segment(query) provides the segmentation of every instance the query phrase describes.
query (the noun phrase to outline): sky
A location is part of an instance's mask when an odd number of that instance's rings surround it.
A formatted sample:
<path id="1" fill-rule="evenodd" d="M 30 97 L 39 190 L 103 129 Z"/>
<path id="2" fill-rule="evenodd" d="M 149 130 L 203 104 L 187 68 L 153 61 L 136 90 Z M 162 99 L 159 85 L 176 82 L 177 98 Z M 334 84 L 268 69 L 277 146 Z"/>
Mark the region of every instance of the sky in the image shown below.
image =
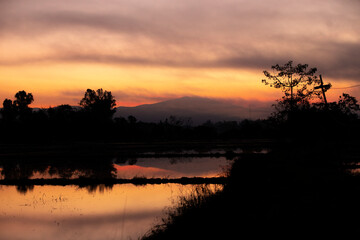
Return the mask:
<path id="1" fill-rule="evenodd" d="M 132 106 L 188 96 L 233 100 L 237 99 L 271 101 L 281 97 L 281 91 L 262 84 L 263 70 L 270 70 L 272 65 L 286 63 L 290 60 L 317 68 L 325 82 L 331 82 L 334 88 L 328 92 L 328 98 L 333 101 L 344 91 L 360 99 L 360 87 L 345 88 L 360 84 L 360 1 L 356 0 L 221 0 L 183 0 L 179 1 L 159 0 L 57 0 L 16 0 L 0 0 L 0 102 L 7 98 L 13 99 L 16 91 L 23 90 L 33 93 L 35 100 L 32 106 L 46 107 L 64 104 L 78 105 L 86 90 L 102 88 L 112 92 L 119 106 Z"/>

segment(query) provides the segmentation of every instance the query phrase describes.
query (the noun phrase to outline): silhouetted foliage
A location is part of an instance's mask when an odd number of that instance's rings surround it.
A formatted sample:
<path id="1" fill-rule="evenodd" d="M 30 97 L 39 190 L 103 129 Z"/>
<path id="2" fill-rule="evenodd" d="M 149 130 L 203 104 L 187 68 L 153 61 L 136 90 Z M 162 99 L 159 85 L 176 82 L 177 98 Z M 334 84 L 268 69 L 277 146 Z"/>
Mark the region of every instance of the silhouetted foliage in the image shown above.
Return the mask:
<path id="1" fill-rule="evenodd" d="M 15 107 L 14 106 L 12 100 L 9 99 L 5 99 L 3 103 L 3 111 L 10 111 L 14 110 Z"/>
<path id="2" fill-rule="evenodd" d="M 270 237 L 289 236 L 288 233 L 303 234 L 307 236 L 314 233 L 324 235 L 324 229 L 334 228 L 340 232 L 347 231 L 353 234 L 357 232 L 357 228 L 354 224 L 354 218 L 359 212 L 357 205 L 360 198 L 354 189 L 359 189 L 359 177 L 350 173 L 344 165 L 353 161 L 358 152 L 357 147 L 350 147 L 345 144 L 326 145 L 328 144 L 309 145 L 292 142 L 281 142 L 267 154 L 246 153 L 234 161 L 223 189 L 215 192 L 206 186 L 197 187 L 191 194 L 180 198 L 177 206 L 169 210 L 167 215 L 163 218 L 161 223 L 149 231 L 143 239 L 235 239 L 243 237 Z M 345 149 L 348 155 L 342 154 Z"/>
<path id="3" fill-rule="evenodd" d="M 115 169 L 111 158 L 96 158 L 92 157 L 80 158 L 74 158 L 70 156 L 65 158 L 49 158 L 44 159 L 34 158 L 25 158 L 19 157 L 16 159 L 0 159 L 0 164 L 2 168 L 0 172 L 0 179 L 6 181 L 10 181 L 14 180 L 18 183 L 25 182 L 35 176 L 40 179 L 44 178 L 67 179 L 80 178 L 84 183 L 89 182 L 90 184 L 93 180 L 98 183 L 102 181 L 106 182 L 116 178 L 116 174 L 117 170 Z M 34 185 L 25 185 L 21 184 L 17 186 L 17 190 L 22 193 L 25 193 L 29 190 L 33 189 Z M 85 185 L 91 190 L 96 190 L 98 184 L 93 185 Z"/>
<path id="4" fill-rule="evenodd" d="M 111 119 L 111 118 L 115 112 L 116 101 L 112 95 L 111 92 L 105 91 L 103 89 L 99 89 L 95 91 L 88 88 L 84 95 L 84 97 L 80 102 L 80 106 L 82 106 L 86 112 L 90 113 L 93 118 L 100 119 Z"/>
<path id="5" fill-rule="evenodd" d="M 262 82 L 271 87 L 279 88 L 286 94 L 274 104 L 275 110 L 268 121 L 272 123 L 273 133 L 278 132 L 271 137 L 291 138 L 289 139 L 297 138 L 304 139 L 309 138 L 310 134 L 301 134 L 307 132 L 312 133 L 311 136 L 320 139 L 337 139 L 339 135 L 348 140 L 355 140 L 355 136 L 359 133 L 360 127 L 358 117 L 359 106 L 355 97 L 345 93 L 339 97 L 338 102 L 327 103 L 326 99 L 325 92 L 331 88 L 331 84 L 324 85 L 321 77 L 315 75 L 317 68 L 312 68 L 308 70 L 308 64 L 299 64 L 294 67 L 290 61 L 283 66 L 275 65 L 271 67 L 277 73 L 273 74 L 263 71 L 268 80 L 262 80 Z M 312 100 L 317 97 L 325 101 L 320 103 Z"/>
<path id="6" fill-rule="evenodd" d="M 283 105 L 288 104 L 292 108 L 298 103 L 303 103 L 301 102 L 306 101 L 315 96 L 321 98 L 321 91 L 316 91 L 316 87 L 321 83 L 319 77 L 315 75 L 317 68 L 310 68 L 308 71 L 308 64 L 299 64 L 293 67 L 293 61 L 290 61 L 282 66 L 277 64 L 271 67 L 276 73 L 272 74 L 267 71 L 263 71 L 267 79 L 263 79 L 262 82 L 266 85 L 272 87 L 281 89 L 285 95 L 281 100 Z"/>
<path id="7" fill-rule="evenodd" d="M 73 107 L 69 105 L 62 105 L 45 109 L 37 109 L 33 111 L 28 107 L 33 100 L 33 96 L 23 91 L 19 91 L 15 100 L 5 99 L 1 113 L 0 126 L 2 133 L 1 142 L 27 142 L 31 136 L 31 141 L 48 143 L 57 142 L 82 141 L 111 142 L 145 141 L 211 140 L 227 140 L 265 138 L 306 138 L 310 135 L 300 133 L 311 132 L 318 138 L 332 139 L 336 138 L 336 133 L 341 133 L 347 140 L 354 139 L 356 135 L 360 133 L 360 125 L 358 116 L 359 110 L 359 105 L 355 97 L 344 93 L 337 102 L 327 103 L 312 103 L 305 97 L 291 107 L 290 98 L 283 98 L 275 104 L 275 110 L 271 117 L 261 120 L 253 120 L 213 122 L 209 121 L 197 126 L 192 125 L 191 119 L 171 116 L 157 123 L 149 123 L 141 122 L 133 116 L 126 116 L 113 119 L 112 116 L 115 111 L 115 100 L 111 93 L 100 89 L 96 91 L 88 89 L 81 101 L 82 107 Z"/>
<path id="8" fill-rule="evenodd" d="M 360 199 L 358 195 L 359 177 L 350 175 L 348 167 L 356 167 L 358 163 L 358 149 L 360 129 L 359 113 L 360 107 L 356 98 L 345 93 L 335 103 L 314 103 L 308 100 L 313 96 L 318 96 L 314 89 L 317 80 L 314 69 L 307 71 L 307 65 L 299 65 L 295 68 L 290 61 L 285 67 L 272 66 L 276 70 L 281 72 L 277 75 L 264 74 L 272 80 L 275 87 L 283 90 L 286 94 L 275 106 L 276 110 L 272 116 L 263 120 L 253 120 L 213 122 L 208 121 L 198 126 L 192 126 L 190 120 L 172 116 L 158 123 L 143 123 L 131 115 L 113 119 L 115 100 L 111 93 L 100 89 L 96 91 L 88 89 L 80 103 L 81 109 L 67 105 L 33 111 L 28 107 L 33 101 L 33 96 L 23 91 L 17 93 L 14 101 L 7 99 L 3 102 L 2 117 L 0 124 L 3 142 L 26 143 L 12 146 L 24 156 L 36 151 L 31 144 L 28 152 L 20 148 L 40 140 L 44 145 L 53 143 L 77 141 L 86 143 L 82 150 L 88 155 L 104 156 L 108 153 L 106 148 L 115 145 L 119 142 L 142 142 L 148 144 L 152 142 L 162 142 L 164 146 L 171 142 L 192 144 L 199 140 L 209 142 L 224 142 L 234 140 L 270 138 L 274 143 L 270 154 L 254 154 L 256 146 L 245 148 L 240 158 L 236 159 L 223 190 L 213 193 L 206 187 L 196 189 L 193 195 L 188 198 L 182 198 L 179 207 L 170 212 L 163 224 L 154 229 L 147 239 L 229 239 L 242 234 L 255 234 L 260 228 L 266 232 L 278 234 L 284 227 L 297 232 L 304 230 L 303 223 L 309 224 L 305 231 L 309 233 L 318 227 L 319 222 L 327 224 L 339 224 L 358 214 L 357 205 Z M 81 178 L 90 179 L 94 178 L 106 182 L 115 177 L 116 170 L 113 166 L 111 158 L 96 160 L 73 159 L 67 156 L 81 156 L 78 149 L 69 148 L 67 154 L 56 150 L 56 155 L 63 154 L 67 157 L 51 156 L 59 160 L 43 160 L 38 162 L 34 159 L 3 161 L 4 156 L 12 156 L 3 152 L 0 159 L 1 173 L 5 180 L 19 179 L 25 183 L 17 185 L 18 191 L 25 193 L 34 187 L 26 184 L 26 180 L 37 174 L 45 173 L 63 178 L 72 178 L 76 174 Z M 225 156 L 231 159 L 240 156 L 227 150 Z M 87 184 L 88 191 L 93 191 L 98 188 L 96 184 Z M 51 146 L 43 154 L 48 158 Z M 105 146 L 95 151 L 91 151 L 98 145 Z M 104 142 L 111 142 L 115 144 L 99 144 Z M 292 92 L 295 88 L 299 88 L 296 93 Z M 139 185 L 145 181 L 138 180 Z M 283 76 L 285 83 L 280 82 Z M 137 151 L 135 146 L 131 151 Z M 101 190 L 108 185 L 102 185 Z"/>
<path id="9" fill-rule="evenodd" d="M 1 111 L 2 116 L 4 120 L 4 121 L 9 122 L 14 121 L 15 117 L 16 117 L 17 113 L 16 109 L 11 99 L 5 99 L 3 103 L 3 109 Z"/>
<path id="10" fill-rule="evenodd" d="M 24 91 L 20 91 L 15 94 L 15 100 L 13 101 L 9 99 L 5 99 L 3 103 L 3 108 L 1 114 L 2 112 L 3 118 L 7 121 L 12 121 L 16 119 L 14 118 L 18 118 L 21 120 L 26 120 L 25 118 L 29 117 L 29 114 L 30 116 L 32 109 L 28 107 L 34 100 L 33 96 L 31 93 L 27 93 L 23 90 Z"/>
<path id="11" fill-rule="evenodd" d="M 342 96 L 339 96 L 339 100 L 338 100 L 337 104 L 335 104 L 333 103 L 330 107 L 331 110 L 336 110 L 340 111 L 344 114 L 348 116 L 352 116 L 355 117 L 359 114 L 357 114 L 360 109 L 360 107 L 356 98 L 348 94 L 344 93 L 343 92 Z"/>
<path id="12" fill-rule="evenodd" d="M 45 173 L 62 178 L 71 178 L 75 176 L 85 179 L 99 179 L 105 182 L 115 177 L 116 170 L 113 165 L 112 158 L 95 158 L 108 154 L 107 148 L 113 145 L 122 146 L 119 142 L 131 142 L 133 152 L 137 152 L 135 141 L 145 143 L 162 142 L 164 146 L 171 142 L 192 144 L 199 140 L 209 143 L 236 140 L 269 138 L 274 142 L 272 150 L 269 154 L 254 154 L 256 146 L 245 147 L 242 156 L 235 160 L 222 191 L 212 192 L 207 187 L 197 188 L 189 198 L 182 198 L 178 207 L 170 211 L 163 224 L 153 229 L 147 239 L 230 239 L 241 234 L 255 236 L 260 229 L 268 234 L 277 234 L 287 228 L 296 232 L 304 231 L 309 233 L 318 228 L 319 223 L 338 225 L 358 215 L 359 189 L 359 176 L 353 176 L 347 167 L 357 167 L 358 163 L 360 125 L 359 116 L 360 107 L 356 98 L 345 93 L 335 103 L 314 103 L 309 100 L 314 96 L 322 96 L 315 89 L 319 83 L 315 68 L 308 70 L 306 64 L 293 67 L 291 61 L 283 66 L 276 65 L 272 67 L 278 73 L 274 75 L 264 71 L 267 80 L 262 80 L 265 84 L 282 90 L 286 95 L 276 103 L 274 114 L 266 120 L 254 120 L 212 122 L 208 121 L 198 126 L 191 126 L 191 120 L 171 116 L 157 123 L 144 123 L 132 116 L 128 116 L 112 119 L 116 104 L 111 92 L 100 89 L 96 91 L 88 89 L 80 102 L 81 108 L 63 105 L 47 109 L 32 110 L 29 106 L 34 100 L 32 94 L 21 91 L 15 95 L 15 100 L 5 99 L 1 112 L 2 118 L 0 122 L 2 143 L 25 143 L 15 145 L 3 144 L 25 156 L 37 151 L 34 145 L 30 145 L 28 152 L 21 148 L 38 141 L 44 145 L 54 143 L 68 143 L 72 141 L 86 142 L 82 150 L 89 156 L 96 155 L 94 159 L 79 159 L 79 149 L 71 148 L 65 151 L 56 151 L 51 160 L 18 159 L 16 154 L 2 153 L 0 160 L 2 178 L 9 181 L 16 179 L 24 182 L 36 174 Z M 33 188 L 33 185 L 19 184 L 17 188 L 19 192 L 25 193 Z M 41 155 L 48 159 L 51 147 L 42 149 Z M 91 191 L 108 186 L 84 185 Z M 231 159 L 240 156 L 227 150 L 225 156 Z M 5 157 L 15 157 L 16 160 L 4 161 Z M 105 146 L 93 151 L 94 146 Z M 120 161 L 131 161 L 123 157 Z M 100 144 L 104 142 L 112 142 L 112 144 Z M 59 153 L 66 157 L 59 158 Z M 304 228 L 304 223 L 311 227 Z M 138 180 L 139 185 L 145 181 Z"/>
<path id="13" fill-rule="evenodd" d="M 129 117 L 128 115 L 128 122 L 131 126 L 132 125 L 136 124 L 137 120 L 134 116 L 130 115 Z"/>
<path id="14" fill-rule="evenodd" d="M 21 114 L 29 111 L 30 110 L 29 106 L 34 100 L 32 93 L 27 93 L 23 90 L 24 91 L 19 91 L 19 92 L 15 94 L 15 99 L 13 103 L 15 107 L 20 113 Z"/>
<path id="15" fill-rule="evenodd" d="M 310 134 L 300 134 L 303 133 L 311 133 L 312 136 L 323 140 L 332 140 L 336 139 L 340 140 L 340 136 L 349 141 L 353 141 L 357 139 L 356 135 L 360 133 L 359 110 L 359 106 L 355 97 L 349 95 L 344 93 L 337 102 L 332 102 L 325 105 L 324 103 L 311 103 L 308 101 L 304 101 L 291 108 L 289 104 L 279 101 L 275 106 L 276 111 L 272 115 L 269 120 L 273 122 L 273 126 L 277 129 L 279 137 L 296 138 L 304 139 L 309 138 Z"/>

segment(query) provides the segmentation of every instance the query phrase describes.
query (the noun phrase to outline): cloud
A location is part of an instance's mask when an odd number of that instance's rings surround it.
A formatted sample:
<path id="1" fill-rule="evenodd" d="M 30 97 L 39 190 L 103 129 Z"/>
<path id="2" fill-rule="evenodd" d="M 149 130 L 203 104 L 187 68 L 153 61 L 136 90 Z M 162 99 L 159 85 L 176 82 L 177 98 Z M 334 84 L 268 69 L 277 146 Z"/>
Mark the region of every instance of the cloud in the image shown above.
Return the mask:
<path id="1" fill-rule="evenodd" d="M 105 4 L 101 4 L 97 1 L 78 1 L 74 2 L 38 0 L 34 2 L 24 1 L 1 1 L 2 7 L 0 11 L 0 33 L 2 40 L 0 47 L 6 52 L 0 59 L 0 64 L 5 65 L 64 62 L 75 63 L 96 63 L 116 65 L 150 66 L 178 68 L 210 68 L 255 69 L 259 71 L 266 69 L 277 63 L 281 64 L 291 60 L 295 62 L 307 63 L 312 67 L 317 67 L 320 72 L 329 77 L 339 79 L 348 79 L 360 81 L 359 54 L 360 30 L 357 25 L 360 20 L 360 2 L 353 0 L 340 1 L 332 0 L 324 2 L 282 0 L 278 1 L 221 1 L 182 1 L 176 2 L 160 1 L 153 3 L 146 1 L 109 1 Z M 7 50 L 8 44 L 25 48 L 24 52 L 13 54 Z M 26 45 L 30 49 L 36 47 L 41 50 L 41 54 L 33 54 L 26 50 Z"/>
<path id="2" fill-rule="evenodd" d="M 206 68 L 255 69 L 263 70 L 268 69 L 273 65 L 278 64 L 283 64 L 290 60 L 294 60 L 295 63 L 308 63 L 310 67 L 318 67 L 318 72 L 331 78 L 348 79 L 359 80 L 360 72 L 360 57 L 360 43 L 327 43 L 322 45 L 322 49 L 316 51 L 304 50 L 305 53 L 293 54 L 277 54 L 271 50 L 257 54 L 242 54 L 227 56 L 218 56 L 214 59 L 196 59 L 192 58 L 188 59 L 171 59 L 167 56 L 161 56 L 157 58 L 153 58 L 150 56 L 132 56 L 134 57 L 111 54 L 103 54 L 68 52 L 64 52 L 45 56 L 15 60 L 11 61 L 7 60 L 0 60 L 0 64 L 5 65 L 17 65 L 22 64 L 68 62 L 69 63 L 95 63 L 117 65 L 148 66 L 180 68 Z M 252 50 L 257 53 L 257 48 Z"/>

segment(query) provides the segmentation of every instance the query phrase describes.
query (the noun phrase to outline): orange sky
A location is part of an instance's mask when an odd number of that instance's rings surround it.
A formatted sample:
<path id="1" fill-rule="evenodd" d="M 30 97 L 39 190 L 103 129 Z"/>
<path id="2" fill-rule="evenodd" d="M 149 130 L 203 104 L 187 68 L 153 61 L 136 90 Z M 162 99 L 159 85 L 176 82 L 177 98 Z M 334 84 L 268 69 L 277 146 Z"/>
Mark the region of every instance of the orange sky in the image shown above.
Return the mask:
<path id="1" fill-rule="evenodd" d="M 134 66 L 125 68 L 92 64 L 79 64 L 75 66 L 71 64 L 41 65 L 34 66 L 8 67 L 1 69 L 3 78 L 10 78 L 14 81 L 4 81 L 2 84 L 3 88 L 2 97 L 12 98 L 17 89 L 21 90 L 23 89 L 34 94 L 36 101 L 33 105 L 44 107 L 52 106 L 66 103 L 69 104 L 77 104 L 87 88 L 95 89 L 100 88 L 111 90 L 117 100 L 117 105 L 136 105 L 140 103 L 151 103 L 184 96 L 196 96 L 220 98 L 238 98 L 268 100 L 272 100 L 278 97 L 279 92 L 261 85 L 261 75 L 255 72 L 247 71 L 202 69 L 148 68 Z M 25 76 L 28 81 L 21 80 Z"/>
<path id="2" fill-rule="evenodd" d="M 145 103 L 152 103 L 184 96 L 199 96 L 203 97 L 270 101 L 281 97 L 281 91 L 261 85 L 262 73 L 276 63 L 283 64 L 292 59 L 296 63 L 307 63 L 312 67 L 316 67 L 326 82 L 331 82 L 335 88 L 351 86 L 360 83 L 359 57 L 360 39 L 359 21 L 360 3 L 354 0 L 306 1 L 273 0 L 265 1 L 227 0 L 219 2 L 214 0 L 186 1 L 172 2 L 161 0 L 155 2 L 142 0 L 138 1 L 116 0 L 101 2 L 95 0 L 65 1 L 0 1 L 0 101 L 14 96 L 17 91 L 22 90 L 33 93 L 35 100 L 32 107 L 45 107 L 63 104 L 77 105 L 87 88 L 96 89 L 101 88 L 111 91 L 117 100 L 117 106 L 132 106 Z M 334 100 L 344 91 L 360 98 L 360 88 L 344 89 L 334 89 L 329 92 L 329 100 Z"/>

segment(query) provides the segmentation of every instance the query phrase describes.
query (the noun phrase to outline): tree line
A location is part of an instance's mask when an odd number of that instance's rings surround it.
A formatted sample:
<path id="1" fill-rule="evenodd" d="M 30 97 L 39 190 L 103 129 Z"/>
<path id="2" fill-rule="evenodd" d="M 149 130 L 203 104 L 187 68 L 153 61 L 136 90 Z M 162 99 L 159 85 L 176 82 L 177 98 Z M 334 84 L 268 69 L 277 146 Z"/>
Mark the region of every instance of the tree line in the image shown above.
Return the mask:
<path id="1" fill-rule="evenodd" d="M 360 132 L 359 113 L 360 107 L 356 98 L 346 93 L 342 94 L 336 102 L 327 102 L 326 93 L 332 86 L 330 83 L 324 84 L 321 74 L 316 76 L 317 68 L 308 68 L 308 64 L 299 64 L 295 65 L 290 61 L 283 65 L 276 64 L 271 67 L 273 72 L 264 71 L 265 78 L 261 81 L 266 85 L 281 90 L 284 94 L 282 98 L 277 100 L 277 102 L 274 106 L 275 110 L 270 117 L 277 129 L 277 131 L 290 138 L 304 138 L 337 139 L 346 140 L 343 138 L 357 139 L 356 135 Z"/>
<path id="2" fill-rule="evenodd" d="M 1 111 L 0 125 L 2 142 L 16 142 L 43 141 L 47 142 L 66 141 L 143 141 L 214 139 L 272 138 L 334 138 L 338 134 L 347 138 L 355 138 L 356 134 L 360 133 L 360 126 L 358 113 L 360 109 L 357 98 L 345 93 L 335 102 L 326 102 L 326 91 L 331 88 L 331 84 L 324 84 L 320 76 L 315 75 L 317 68 L 308 68 L 308 64 L 299 64 L 294 66 L 292 60 L 282 66 L 278 65 L 272 66 L 273 72 L 263 71 L 266 79 L 262 80 L 263 84 L 282 90 L 284 95 L 274 106 L 274 112 L 266 119 L 235 121 L 212 122 L 208 121 L 198 126 L 191 126 L 188 120 L 173 116 L 157 123 L 147 123 L 139 121 L 133 116 L 113 117 L 116 110 L 116 100 L 110 91 L 99 89 L 95 90 L 87 89 L 79 103 L 79 107 L 73 107 L 69 105 L 62 105 L 34 111 L 30 106 L 34 99 L 33 95 L 24 91 L 16 92 L 14 100 L 5 99 Z M 317 99 L 321 101 L 313 101 Z"/>
<path id="3" fill-rule="evenodd" d="M 155 123 L 147 123 L 139 121 L 133 116 L 113 117 L 116 110 L 116 101 L 111 92 L 101 89 L 96 90 L 88 89 L 84 92 L 84 96 L 79 102 L 79 107 L 75 107 L 68 105 L 61 105 L 44 109 L 33 110 L 30 106 L 34 100 L 33 94 L 21 91 L 15 94 L 14 100 L 9 99 L 5 99 L 1 111 L 0 125 L 2 134 L 0 140 L 3 142 L 28 142 L 35 141 L 46 142 L 69 141 L 144 141 L 198 139 L 214 139 L 220 137 L 234 137 L 241 129 L 249 127 L 251 121 L 239 122 L 221 122 L 215 123 L 208 121 L 202 125 L 198 126 L 191 126 L 188 119 L 174 116 L 170 116 L 162 121 Z"/>

